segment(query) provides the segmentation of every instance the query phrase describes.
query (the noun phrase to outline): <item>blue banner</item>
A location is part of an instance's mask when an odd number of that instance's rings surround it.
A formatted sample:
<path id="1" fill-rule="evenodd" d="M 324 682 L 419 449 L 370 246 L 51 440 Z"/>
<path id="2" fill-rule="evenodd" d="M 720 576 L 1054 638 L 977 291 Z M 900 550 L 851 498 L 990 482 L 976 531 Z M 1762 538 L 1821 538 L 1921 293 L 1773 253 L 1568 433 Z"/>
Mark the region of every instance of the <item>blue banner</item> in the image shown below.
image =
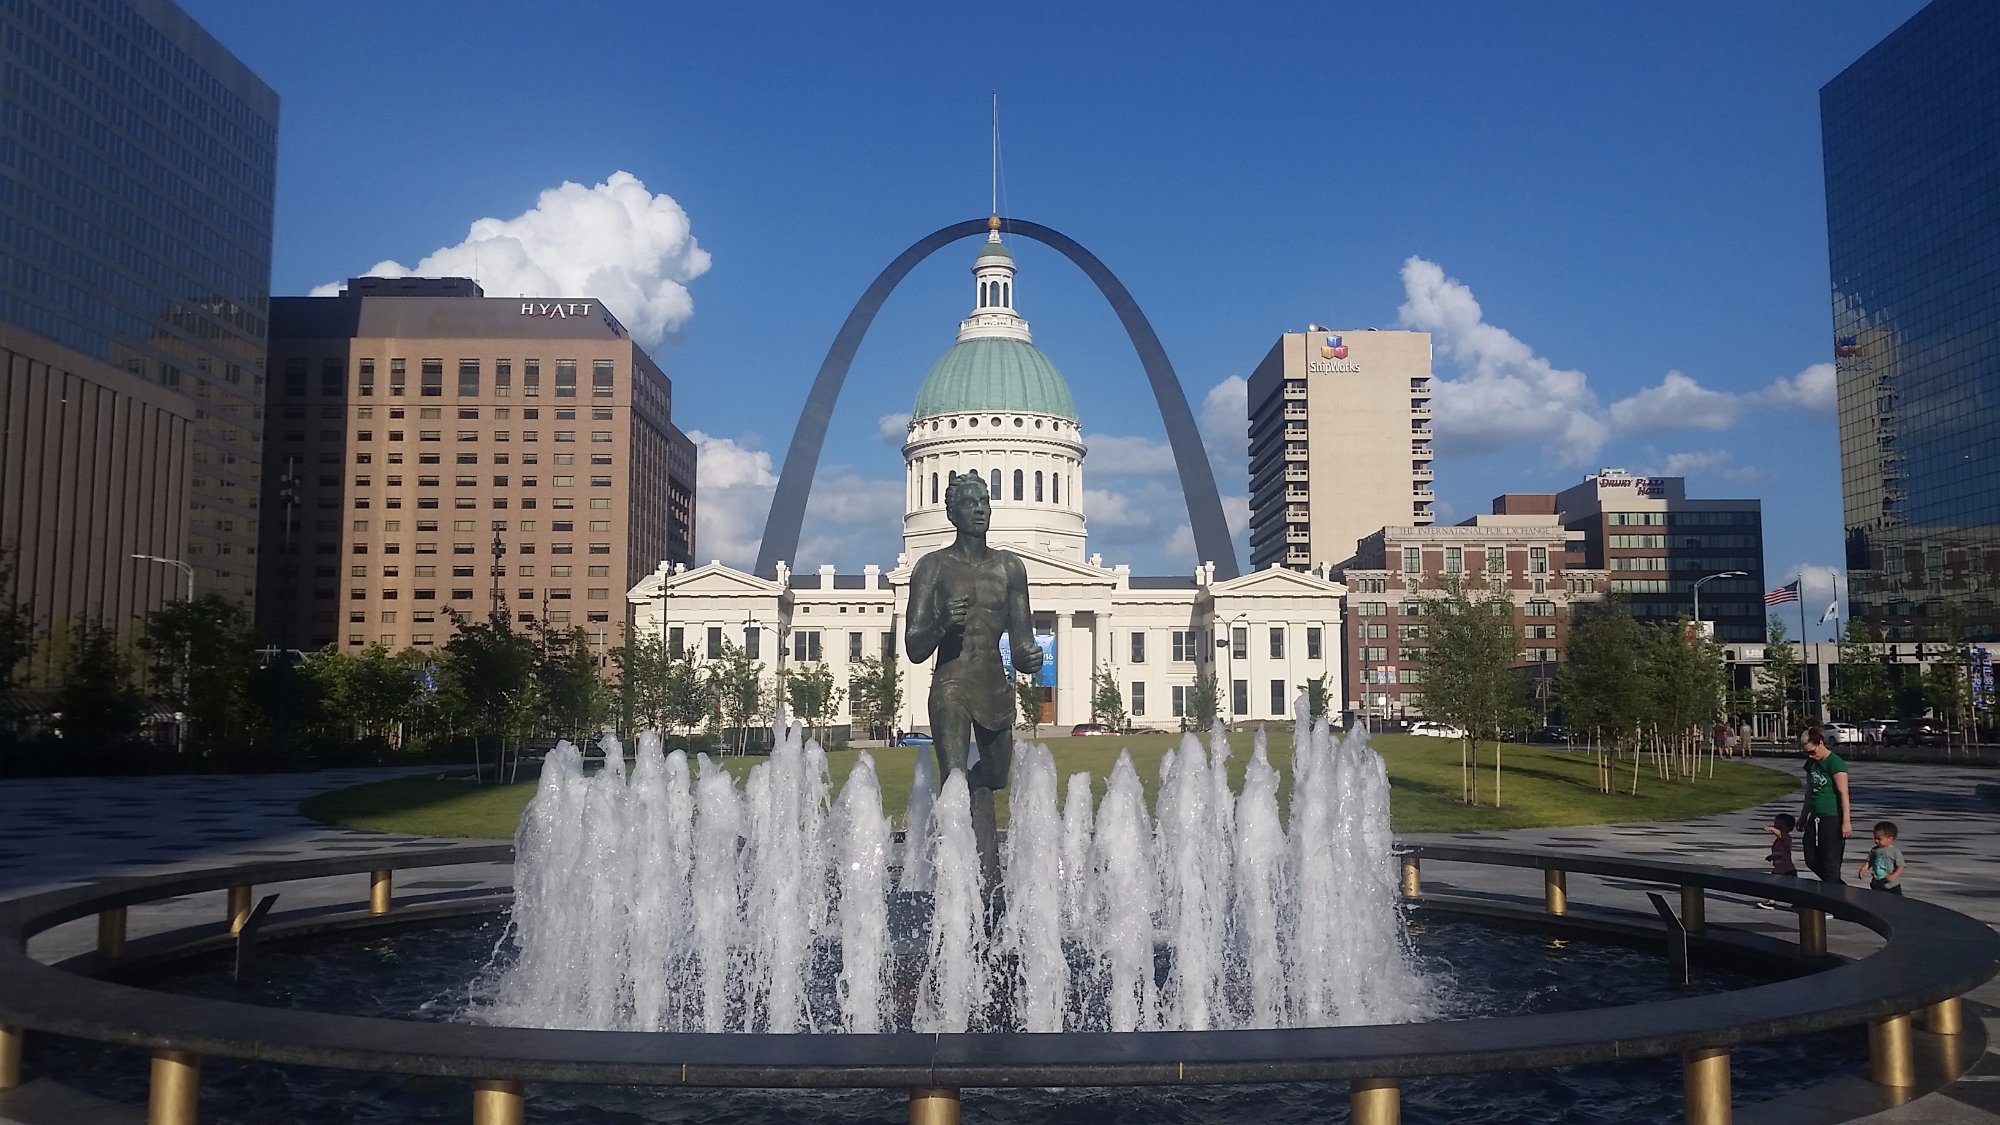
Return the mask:
<path id="1" fill-rule="evenodd" d="M 1038 686 L 1055 687 L 1056 680 L 1055 634 L 1038 632 L 1033 635 L 1033 641 L 1043 654 L 1043 662 L 1036 677 Z M 1004 631 L 999 637 L 998 642 L 1003 670 L 1011 680 L 1015 673 L 1010 638 Z"/>

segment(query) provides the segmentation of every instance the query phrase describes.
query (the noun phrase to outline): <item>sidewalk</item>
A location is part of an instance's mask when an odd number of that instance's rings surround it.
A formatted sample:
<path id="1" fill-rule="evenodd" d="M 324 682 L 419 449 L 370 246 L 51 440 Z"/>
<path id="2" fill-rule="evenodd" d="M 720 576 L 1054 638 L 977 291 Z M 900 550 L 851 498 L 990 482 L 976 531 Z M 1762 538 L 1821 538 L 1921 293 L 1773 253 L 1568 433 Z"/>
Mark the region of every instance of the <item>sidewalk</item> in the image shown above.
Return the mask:
<path id="1" fill-rule="evenodd" d="M 373 780 L 437 771 L 415 768 L 334 770 L 310 774 L 0 781 L 0 898 L 101 877 L 210 867 L 244 859 L 262 861 L 433 847 L 436 839 L 366 833 L 320 825 L 297 814 L 297 803 L 312 794 Z M 1908 860 L 1908 892 L 2000 927 L 2000 774 L 1989 769 L 1864 761 L 1851 764 L 1855 835 L 1847 850 L 1850 870 L 1866 853 L 1868 827 L 1881 818 L 1897 821 Z M 1681 861 L 1760 871 L 1767 838 L 1757 828 L 1778 811 L 1798 811 L 1794 797 L 1755 810 L 1670 823 L 1414 836 L 1416 840 L 1505 843 Z M 1861 1081 L 1793 1106 L 1741 1110 L 1737 1120 L 1861 1121 L 1876 1125 L 2000 1125 L 2000 1053 L 1992 1052 L 1954 1086 L 1898 1107 L 1874 1111 L 1876 1090 Z M 1425 887 L 1540 897 L 1540 880 L 1533 871 L 1441 865 L 1425 869 Z M 222 918 L 225 895 L 215 891 L 133 911 L 128 925 L 133 936 Z M 1790 913 L 1754 910 L 1750 900 L 1718 895 L 1708 901 L 1710 921 L 1789 938 L 1797 932 Z M 507 885 L 510 868 L 488 864 L 424 870 L 397 890 L 448 890 Z M 352 877 L 284 885 L 281 909 L 362 900 L 366 885 Z M 1641 884 L 1574 876 L 1569 889 L 1574 900 L 1647 909 Z M 49 961 L 88 950 L 95 944 L 94 921 L 85 918 L 44 935 L 30 946 L 34 955 Z M 1985 1019 L 1989 1039 L 2000 1045 L 2000 984 L 1989 984 L 1968 998 L 1968 1016 Z M 1829 926 L 1830 947 L 1849 956 L 1864 953 L 1875 943 L 1869 932 L 1837 920 Z M 0 1124 L 8 1120 L 10 1098 L 0 1098 Z"/>

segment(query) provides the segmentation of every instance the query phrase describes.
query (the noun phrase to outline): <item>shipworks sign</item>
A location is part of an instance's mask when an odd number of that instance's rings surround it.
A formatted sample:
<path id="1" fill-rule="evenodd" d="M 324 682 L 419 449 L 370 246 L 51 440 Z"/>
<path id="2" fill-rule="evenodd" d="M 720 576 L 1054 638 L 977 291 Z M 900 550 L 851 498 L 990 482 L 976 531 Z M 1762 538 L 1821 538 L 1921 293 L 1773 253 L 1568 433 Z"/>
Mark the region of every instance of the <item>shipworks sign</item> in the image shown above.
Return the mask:
<path id="1" fill-rule="evenodd" d="M 1349 350 L 1340 334 L 1327 334 L 1319 350 L 1319 358 L 1309 360 L 1306 371 L 1310 374 L 1357 373 L 1361 370 L 1359 363 L 1348 361 Z"/>

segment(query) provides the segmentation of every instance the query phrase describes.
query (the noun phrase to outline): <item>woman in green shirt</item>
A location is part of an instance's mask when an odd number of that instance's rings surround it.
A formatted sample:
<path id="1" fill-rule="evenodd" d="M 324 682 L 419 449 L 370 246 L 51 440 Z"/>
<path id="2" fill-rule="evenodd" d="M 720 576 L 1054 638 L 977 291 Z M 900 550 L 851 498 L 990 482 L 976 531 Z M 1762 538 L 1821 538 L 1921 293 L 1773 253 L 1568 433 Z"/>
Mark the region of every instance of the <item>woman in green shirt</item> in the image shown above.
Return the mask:
<path id="1" fill-rule="evenodd" d="M 1802 850 L 1808 866 L 1824 882 L 1843 884 L 1842 871 L 1845 839 L 1851 834 L 1850 797 L 1846 762 L 1831 751 L 1820 728 L 1815 724 L 1800 734 L 1800 746 L 1805 755 L 1805 796 L 1800 824 Z"/>

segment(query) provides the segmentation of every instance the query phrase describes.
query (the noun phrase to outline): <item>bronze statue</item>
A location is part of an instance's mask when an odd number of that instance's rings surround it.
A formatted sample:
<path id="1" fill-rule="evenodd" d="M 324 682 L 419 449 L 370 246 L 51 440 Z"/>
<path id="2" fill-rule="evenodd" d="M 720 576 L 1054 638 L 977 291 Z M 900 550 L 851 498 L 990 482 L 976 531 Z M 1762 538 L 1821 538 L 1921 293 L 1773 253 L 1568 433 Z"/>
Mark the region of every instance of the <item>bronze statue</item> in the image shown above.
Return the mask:
<path id="1" fill-rule="evenodd" d="M 1040 669 L 1044 656 L 1034 640 L 1026 574 L 1018 555 L 986 545 L 991 503 L 984 477 L 977 471 L 951 475 L 945 497 L 948 519 L 958 531 L 952 543 L 919 559 L 913 571 L 905 640 L 910 659 L 920 662 L 937 653 L 937 662 L 929 695 L 929 712 L 940 777 L 963 770 L 970 791 L 973 822 L 989 897 L 999 885 L 999 863 L 995 831 L 995 791 L 1006 787 L 1011 766 L 1016 695 L 1000 660 L 999 639 L 1003 631 L 1009 638 L 1015 670 L 1031 674 Z M 969 752 L 976 739 L 977 759 L 968 765 Z"/>

